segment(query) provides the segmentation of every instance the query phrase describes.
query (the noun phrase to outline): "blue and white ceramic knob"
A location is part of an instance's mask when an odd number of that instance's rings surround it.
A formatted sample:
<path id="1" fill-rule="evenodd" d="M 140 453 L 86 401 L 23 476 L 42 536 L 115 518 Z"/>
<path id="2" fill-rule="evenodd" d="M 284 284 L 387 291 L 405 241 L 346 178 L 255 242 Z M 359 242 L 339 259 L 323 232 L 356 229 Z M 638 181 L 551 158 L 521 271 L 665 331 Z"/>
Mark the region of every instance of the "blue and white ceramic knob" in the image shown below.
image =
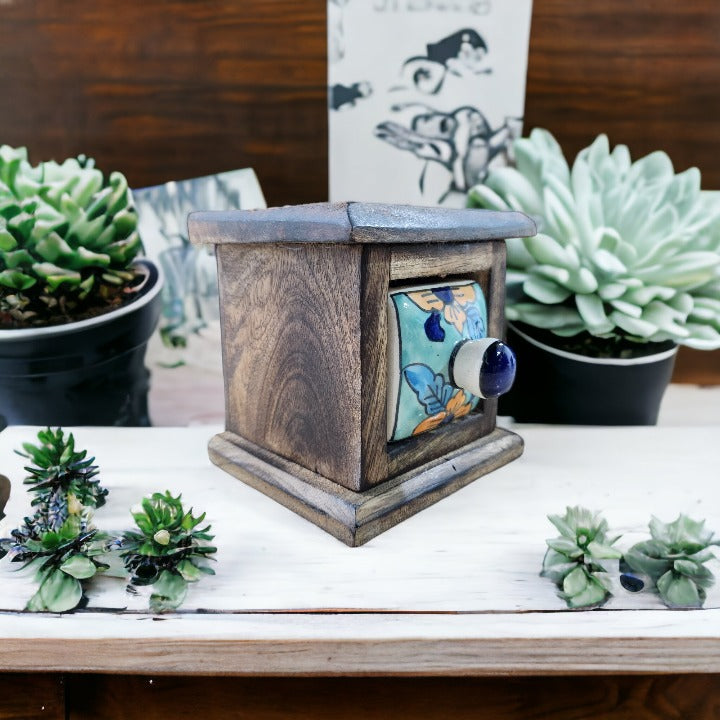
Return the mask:
<path id="1" fill-rule="evenodd" d="M 496 398 L 510 390 L 514 380 L 516 369 L 516 360 L 514 352 L 503 342 L 495 338 L 490 337 L 477 340 L 467 340 L 457 344 L 450 361 L 450 380 L 452 384 L 475 396 L 485 399 Z"/>

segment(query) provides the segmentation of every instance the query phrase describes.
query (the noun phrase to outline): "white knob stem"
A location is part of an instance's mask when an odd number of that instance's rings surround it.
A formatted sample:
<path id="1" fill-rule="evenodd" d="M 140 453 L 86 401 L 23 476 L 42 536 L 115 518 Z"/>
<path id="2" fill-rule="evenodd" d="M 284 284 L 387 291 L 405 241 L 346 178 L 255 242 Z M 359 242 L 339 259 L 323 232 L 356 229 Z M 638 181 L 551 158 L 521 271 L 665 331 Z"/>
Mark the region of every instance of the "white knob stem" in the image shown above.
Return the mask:
<path id="1" fill-rule="evenodd" d="M 452 381 L 454 385 L 477 397 L 485 398 L 480 388 L 481 370 L 486 350 L 493 344 L 498 342 L 498 338 L 487 338 L 466 341 L 457 347 L 452 363 Z"/>

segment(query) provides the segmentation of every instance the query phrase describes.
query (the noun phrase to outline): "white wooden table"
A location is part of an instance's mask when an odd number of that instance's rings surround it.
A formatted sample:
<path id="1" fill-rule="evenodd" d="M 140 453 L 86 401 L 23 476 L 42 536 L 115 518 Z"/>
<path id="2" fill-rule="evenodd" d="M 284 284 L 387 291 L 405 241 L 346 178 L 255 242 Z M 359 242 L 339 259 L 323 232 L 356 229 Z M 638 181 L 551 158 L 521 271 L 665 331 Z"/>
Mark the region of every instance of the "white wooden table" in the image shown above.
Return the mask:
<path id="1" fill-rule="evenodd" d="M 132 429 L 76 428 L 77 445 L 93 450 L 110 493 L 107 505 L 96 512 L 97 525 L 115 531 L 131 524 L 128 508 L 149 492 L 169 489 L 209 516 L 218 546 L 217 574 L 192 587 L 182 611 L 156 620 L 145 611 L 145 598 L 126 595 L 122 581 L 106 578 L 98 582 L 86 610 L 63 616 L 21 612 L 33 589 L 32 581 L 2 564 L 0 574 L 0 671 L 271 675 L 526 675 L 616 673 L 720 673 L 720 589 L 712 590 L 703 611 L 668 611 L 651 594 L 629 595 L 622 590 L 601 610 L 568 612 L 549 581 L 538 577 L 547 538 L 556 534 L 545 515 L 564 511 L 565 504 L 580 504 L 603 511 L 614 528 L 623 533 L 622 548 L 644 537 L 651 513 L 670 521 L 681 511 L 703 519 L 720 533 L 720 409 L 715 405 L 699 428 L 680 424 L 648 428 L 605 428 L 517 427 L 527 443 L 524 457 L 481 479 L 359 548 L 350 548 L 210 464 L 205 444 L 218 427 Z M 21 483 L 23 460 L 11 451 L 33 437 L 34 429 L 10 428 L 0 434 L 0 470 L 14 482 L 2 531 L 5 535 L 29 509 Z"/>

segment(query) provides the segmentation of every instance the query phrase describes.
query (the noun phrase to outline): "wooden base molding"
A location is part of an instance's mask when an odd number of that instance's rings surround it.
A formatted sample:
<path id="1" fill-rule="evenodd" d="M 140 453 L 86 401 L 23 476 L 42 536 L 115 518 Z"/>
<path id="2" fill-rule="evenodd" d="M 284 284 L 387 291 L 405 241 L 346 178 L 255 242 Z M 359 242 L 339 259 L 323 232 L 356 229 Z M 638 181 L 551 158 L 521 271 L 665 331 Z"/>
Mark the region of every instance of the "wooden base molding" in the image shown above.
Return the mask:
<path id="1" fill-rule="evenodd" d="M 349 546 L 359 546 L 402 521 L 482 476 L 506 464 L 521 455 L 523 448 L 522 438 L 507 430 L 497 428 L 488 435 L 456 451 L 363 492 L 356 492 L 343 487 L 322 476 L 255 445 L 231 432 L 218 433 L 209 443 L 209 458 L 222 469 L 285 506 L 326 531 Z"/>

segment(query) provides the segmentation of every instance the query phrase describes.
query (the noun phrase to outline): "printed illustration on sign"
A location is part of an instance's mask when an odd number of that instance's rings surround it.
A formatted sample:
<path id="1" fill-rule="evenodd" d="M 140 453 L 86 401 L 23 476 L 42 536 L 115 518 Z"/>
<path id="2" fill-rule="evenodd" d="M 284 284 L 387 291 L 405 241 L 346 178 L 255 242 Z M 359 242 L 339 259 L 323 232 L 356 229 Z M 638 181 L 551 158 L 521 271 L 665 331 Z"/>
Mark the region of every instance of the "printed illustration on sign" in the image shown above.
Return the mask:
<path id="1" fill-rule="evenodd" d="M 478 32 L 470 28 L 465 28 L 457 31 L 437 42 L 428 44 L 426 55 L 410 57 L 403 65 L 402 74 L 419 91 L 426 94 L 437 94 L 441 90 L 448 72 L 461 78 L 469 75 L 490 74 L 493 69 L 486 63 L 487 46 L 484 40 Z"/>
<path id="2" fill-rule="evenodd" d="M 447 113 L 434 109 L 427 105 L 417 104 L 421 111 L 413 117 L 409 127 L 389 120 L 379 124 L 374 131 L 375 136 L 401 150 L 409 151 L 426 163 L 419 172 L 419 191 L 424 193 L 424 180 L 429 162 L 435 162 L 445 168 L 448 174 L 446 191 L 437 201 L 442 202 L 448 194 L 455 192 L 464 193 L 471 187 L 484 179 L 491 164 L 499 162 L 506 165 L 510 161 L 511 142 L 521 134 L 522 119 L 508 118 L 504 125 L 493 130 L 481 111 L 473 107 L 461 107 Z M 392 110 L 399 111 L 408 106 L 394 106 Z"/>
<path id="3" fill-rule="evenodd" d="M 332 202 L 351 199 L 370 202 L 465 207 L 468 189 L 485 179 L 489 168 L 512 162 L 512 143 L 522 132 L 528 45 L 532 0 L 338 0 L 328 0 L 329 195 Z"/>

